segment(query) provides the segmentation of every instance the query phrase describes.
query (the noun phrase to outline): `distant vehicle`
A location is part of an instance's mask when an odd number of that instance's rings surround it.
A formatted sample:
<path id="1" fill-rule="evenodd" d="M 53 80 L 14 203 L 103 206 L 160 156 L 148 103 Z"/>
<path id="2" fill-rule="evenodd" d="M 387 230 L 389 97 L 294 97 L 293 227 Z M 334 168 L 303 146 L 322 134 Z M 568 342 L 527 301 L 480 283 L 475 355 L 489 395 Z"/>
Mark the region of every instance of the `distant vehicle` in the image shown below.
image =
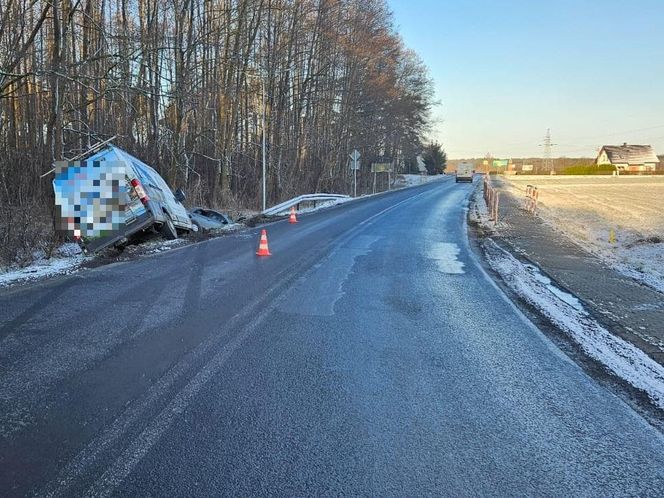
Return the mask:
<path id="1" fill-rule="evenodd" d="M 121 248 L 134 237 L 149 231 L 161 233 L 168 240 L 178 239 L 178 232 L 197 231 L 182 203 L 186 197 L 180 189 L 173 192 L 161 176 L 151 167 L 116 146 L 108 145 L 104 149 L 74 163 L 64 163 L 60 169 L 56 168 L 56 175 L 53 181 L 60 227 L 66 226 L 86 252 L 94 252 L 110 246 Z M 104 182 L 113 175 L 119 184 L 118 201 L 125 206 L 123 214 L 113 209 L 108 187 Z M 78 214 L 72 218 L 71 212 Z"/>
<path id="2" fill-rule="evenodd" d="M 474 164 L 469 162 L 462 162 L 457 165 L 456 171 L 456 175 L 455 182 L 463 182 L 461 181 L 472 182 L 473 180 L 474 168 Z"/>
<path id="3" fill-rule="evenodd" d="M 189 215 L 193 223 L 203 230 L 209 230 L 221 228 L 232 223 L 228 216 L 218 211 L 204 208 L 197 207 L 189 210 Z"/>

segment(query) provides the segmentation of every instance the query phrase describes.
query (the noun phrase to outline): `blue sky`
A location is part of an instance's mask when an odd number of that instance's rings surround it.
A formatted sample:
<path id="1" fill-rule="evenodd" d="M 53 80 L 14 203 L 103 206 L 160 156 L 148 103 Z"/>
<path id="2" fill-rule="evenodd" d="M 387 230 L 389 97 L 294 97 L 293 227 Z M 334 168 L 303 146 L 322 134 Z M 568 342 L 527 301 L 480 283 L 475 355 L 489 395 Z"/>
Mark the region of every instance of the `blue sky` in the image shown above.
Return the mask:
<path id="1" fill-rule="evenodd" d="M 479 157 L 489 152 L 495 157 L 542 156 L 541 144 L 547 128 L 551 128 L 555 156 L 594 156 L 601 145 L 612 143 L 651 143 L 659 154 L 664 154 L 664 0 L 440 0 L 387 0 L 394 13 L 395 24 L 406 45 L 417 52 L 429 68 L 435 83 L 437 97 L 441 104 L 435 111 L 436 123 L 432 136 L 444 144 L 450 158 Z"/>

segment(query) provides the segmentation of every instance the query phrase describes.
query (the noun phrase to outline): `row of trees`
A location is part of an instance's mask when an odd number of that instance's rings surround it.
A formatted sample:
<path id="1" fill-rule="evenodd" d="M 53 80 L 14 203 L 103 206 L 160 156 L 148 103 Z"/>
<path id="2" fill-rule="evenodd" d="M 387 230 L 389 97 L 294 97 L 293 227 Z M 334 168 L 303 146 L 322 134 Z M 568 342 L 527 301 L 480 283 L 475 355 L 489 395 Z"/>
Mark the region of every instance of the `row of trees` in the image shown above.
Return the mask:
<path id="1" fill-rule="evenodd" d="M 173 186 L 183 186 L 193 201 L 217 205 L 232 202 L 253 207 L 259 206 L 263 138 L 265 137 L 269 203 L 305 191 L 347 191 L 350 183 L 348 152 L 357 147 L 365 163 L 389 157 L 406 170 L 421 150 L 433 97 L 432 84 L 420 59 L 403 45 L 394 28 L 392 16 L 384 0 L 0 0 L 0 197 L 10 205 L 50 204 L 50 177 L 40 178 L 56 160 L 74 157 L 99 141 L 115 137 L 113 142 L 156 167 Z"/>

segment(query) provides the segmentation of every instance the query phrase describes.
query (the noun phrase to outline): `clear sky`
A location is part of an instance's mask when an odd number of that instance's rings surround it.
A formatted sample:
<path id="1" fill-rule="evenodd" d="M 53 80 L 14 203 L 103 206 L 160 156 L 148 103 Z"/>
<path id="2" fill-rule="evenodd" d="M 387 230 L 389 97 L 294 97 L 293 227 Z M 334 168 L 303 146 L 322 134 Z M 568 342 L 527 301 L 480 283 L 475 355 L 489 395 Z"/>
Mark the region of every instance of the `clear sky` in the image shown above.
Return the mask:
<path id="1" fill-rule="evenodd" d="M 415 50 L 429 67 L 441 105 L 434 111 L 437 122 L 432 136 L 445 145 L 449 158 L 480 157 L 489 152 L 495 157 L 542 156 L 541 144 L 547 128 L 551 129 L 554 156 L 595 156 L 600 145 L 626 142 L 652 144 L 658 154 L 664 154 L 664 0 L 387 0 L 394 13 L 396 26 L 407 46 Z"/>

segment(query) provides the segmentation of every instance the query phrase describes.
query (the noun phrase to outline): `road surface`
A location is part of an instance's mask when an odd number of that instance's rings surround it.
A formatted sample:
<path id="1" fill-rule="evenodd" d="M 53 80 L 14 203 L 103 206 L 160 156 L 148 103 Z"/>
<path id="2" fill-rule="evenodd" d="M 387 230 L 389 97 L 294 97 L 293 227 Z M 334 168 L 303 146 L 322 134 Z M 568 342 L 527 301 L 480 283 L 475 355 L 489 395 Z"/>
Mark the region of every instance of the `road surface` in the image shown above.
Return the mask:
<path id="1" fill-rule="evenodd" d="M 282 222 L 267 226 L 272 257 L 257 259 L 258 228 L 131 262 L 112 265 L 0 293 L 0 496 L 156 496 L 361 495 L 365 496 L 484 495 L 659 495 L 664 487 L 664 437 L 620 399 L 594 381 L 528 322 L 490 281 L 469 250 L 464 223 L 466 202 L 472 187 L 448 180 L 399 191 L 301 217 L 297 226 Z"/>

